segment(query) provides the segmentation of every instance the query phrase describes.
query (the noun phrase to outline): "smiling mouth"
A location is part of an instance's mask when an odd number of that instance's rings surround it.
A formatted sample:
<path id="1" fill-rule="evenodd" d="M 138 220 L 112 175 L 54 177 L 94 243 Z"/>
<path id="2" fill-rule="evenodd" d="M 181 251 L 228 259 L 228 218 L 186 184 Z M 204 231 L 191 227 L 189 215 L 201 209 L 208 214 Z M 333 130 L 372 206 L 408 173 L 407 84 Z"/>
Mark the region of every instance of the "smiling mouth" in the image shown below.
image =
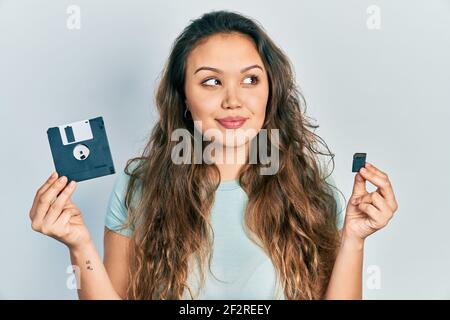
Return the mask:
<path id="1" fill-rule="evenodd" d="M 247 118 L 239 118 L 237 119 L 216 119 L 217 122 L 222 126 L 227 129 L 235 129 L 239 128 L 244 125 L 244 124 L 247 120 Z"/>

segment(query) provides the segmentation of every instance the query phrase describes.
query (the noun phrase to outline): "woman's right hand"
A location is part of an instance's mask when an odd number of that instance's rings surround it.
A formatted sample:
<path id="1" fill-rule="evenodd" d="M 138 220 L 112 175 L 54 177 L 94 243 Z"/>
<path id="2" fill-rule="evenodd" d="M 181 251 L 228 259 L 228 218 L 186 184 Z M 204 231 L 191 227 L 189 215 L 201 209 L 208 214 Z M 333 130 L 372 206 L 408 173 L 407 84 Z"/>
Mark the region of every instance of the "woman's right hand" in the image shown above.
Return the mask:
<path id="1" fill-rule="evenodd" d="M 68 246 L 72 250 L 80 248 L 91 243 L 91 237 L 89 232 L 83 221 L 80 210 L 76 206 L 70 199 L 76 187 L 76 181 L 67 184 L 67 177 L 64 176 L 59 178 L 56 172 L 38 189 L 31 208 L 29 214 L 32 223 L 31 225 L 33 230 L 54 238 Z"/>

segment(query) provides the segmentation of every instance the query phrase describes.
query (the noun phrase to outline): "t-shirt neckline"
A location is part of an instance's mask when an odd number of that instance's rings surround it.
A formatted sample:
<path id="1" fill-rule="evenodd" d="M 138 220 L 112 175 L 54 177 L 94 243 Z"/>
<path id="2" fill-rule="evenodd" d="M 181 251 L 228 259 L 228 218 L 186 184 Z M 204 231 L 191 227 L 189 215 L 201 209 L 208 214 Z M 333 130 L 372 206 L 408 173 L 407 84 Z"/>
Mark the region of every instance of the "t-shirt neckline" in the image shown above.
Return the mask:
<path id="1" fill-rule="evenodd" d="M 233 179 L 235 180 L 231 180 L 221 181 L 219 185 L 218 190 L 232 190 L 240 188 L 239 179 Z"/>

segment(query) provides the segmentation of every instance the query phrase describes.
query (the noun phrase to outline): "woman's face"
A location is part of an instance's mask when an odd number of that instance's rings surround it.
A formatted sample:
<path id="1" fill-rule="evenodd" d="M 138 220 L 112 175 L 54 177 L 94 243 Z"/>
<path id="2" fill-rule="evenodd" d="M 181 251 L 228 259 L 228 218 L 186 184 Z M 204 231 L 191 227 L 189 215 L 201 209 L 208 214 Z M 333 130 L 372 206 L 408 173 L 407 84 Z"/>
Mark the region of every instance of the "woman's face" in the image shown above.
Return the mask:
<path id="1" fill-rule="evenodd" d="M 206 136 L 213 132 L 214 138 L 220 144 L 227 147 L 243 145 L 254 137 L 261 128 L 264 122 L 266 106 L 268 101 L 269 89 L 268 77 L 261 58 L 253 41 L 247 36 L 237 33 L 230 34 L 216 34 L 201 42 L 189 54 L 187 60 L 185 86 L 186 104 L 192 115 L 192 119 L 201 123 L 201 132 Z M 195 128 L 200 129 L 197 122 Z"/>

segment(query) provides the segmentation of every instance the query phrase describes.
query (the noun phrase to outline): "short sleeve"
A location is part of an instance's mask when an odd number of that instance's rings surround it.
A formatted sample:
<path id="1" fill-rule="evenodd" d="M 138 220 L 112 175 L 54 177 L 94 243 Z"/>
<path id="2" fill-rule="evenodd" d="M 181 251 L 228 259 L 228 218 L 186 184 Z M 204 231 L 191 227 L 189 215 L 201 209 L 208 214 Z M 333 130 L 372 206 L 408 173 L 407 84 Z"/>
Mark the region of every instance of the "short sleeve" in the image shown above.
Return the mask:
<path id="1" fill-rule="evenodd" d="M 344 202 L 341 195 L 337 189 L 334 178 L 333 178 L 331 174 L 326 180 L 329 185 L 331 185 L 334 197 L 336 200 L 337 205 L 336 218 L 336 224 L 338 229 L 340 230 L 343 228 L 345 217 L 345 211 Z"/>
<path id="2" fill-rule="evenodd" d="M 105 226 L 109 229 L 124 236 L 129 237 L 131 236 L 133 230 L 129 228 L 122 228 L 127 221 L 128 215 L 127 211 L 125 207 L 125 197 L 129 179 L 129 177 L 126 173 L 122 171 L 117 176 L 115 181 L 114 186 L 109 198 L 105 220 Z"/>

